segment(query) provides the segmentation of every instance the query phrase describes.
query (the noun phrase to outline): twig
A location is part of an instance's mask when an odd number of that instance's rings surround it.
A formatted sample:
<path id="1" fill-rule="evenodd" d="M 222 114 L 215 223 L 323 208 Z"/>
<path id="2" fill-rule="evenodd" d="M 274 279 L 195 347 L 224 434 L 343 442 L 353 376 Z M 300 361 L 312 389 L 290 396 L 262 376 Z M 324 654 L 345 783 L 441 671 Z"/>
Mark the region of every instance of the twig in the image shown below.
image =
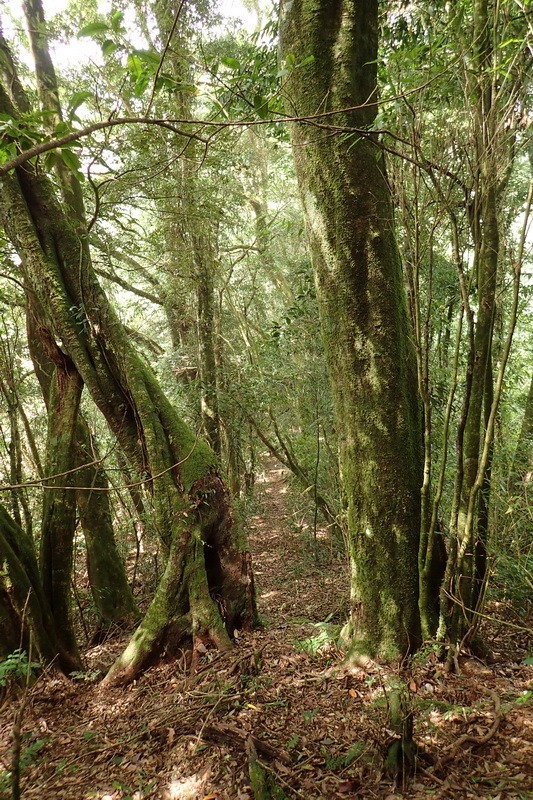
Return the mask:
<path id="1" fill-rule="evenodd" d="M 490 692 L 494 705 L 494 718 L 491 726 L 485 735 L 478 737 L 468 734 L 464 734 L 446 749 L 445 753 L 438 761 L 436 765 L 436 770 L 438 770 L 453 759 L 461 748 L 467 744 L 472 744 L 476 746 L 484 745 L 494 736 L 498 729 L 501 722 L 501 707 L 500 700 L 495 691 Z"/>

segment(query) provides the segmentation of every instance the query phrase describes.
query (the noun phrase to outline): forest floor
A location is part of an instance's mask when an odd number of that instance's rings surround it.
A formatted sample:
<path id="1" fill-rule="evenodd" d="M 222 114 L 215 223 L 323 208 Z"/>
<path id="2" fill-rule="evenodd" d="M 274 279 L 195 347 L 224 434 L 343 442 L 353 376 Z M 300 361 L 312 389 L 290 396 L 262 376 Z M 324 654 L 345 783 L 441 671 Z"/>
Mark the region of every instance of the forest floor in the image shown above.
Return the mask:
<path id="1" fill-rule="evenodd" d="M 107 643 L 86 653 L 87 672 L 70 681 L 49 675 L 40 677 L 27 695 L 22 724 L 22 799 L 47 800 L 55 798 L 111 800 L 252 800 L 248 762 L 254 750 L 279 789 L 272 797 L 350 800 L 408 798 L 485 798 L 495 800 L 524 800 L 533 798 L 533 667 L 522 664 L 532 643 L 527 641 L 528 621 L 512 614 L 507 606 L 492 607 L 483 632 L 496 657 L 490 667 L 470 657 L 461 658 L 461 674 L 445 674 L 432 649 L 420 652 L 407 677 L 416 741 L 422 750 L 416 773 L 405 785 L 382 772 L 383 751 L 391 737 L 386 727 L 386 697 L 380 676 L 342 667 L 342 653 L 337 650 L 334 636 L 347 613 L 347 564 L 329 544 L 324 531 L 305 529 L 293 512 L 285 476 L 268 460 L 249 521 L 259 607 L 264 627 L 238 636 L 233 653 L 206 652 L 194 675 L 175 661 L 152 668 L 128 689 L 101 688 L 95 674 L 109 664 L 124 640 Z M 22 699 L 4 702 L 0 724 L 0 780 L 9 764 L 13 719 Z"/>

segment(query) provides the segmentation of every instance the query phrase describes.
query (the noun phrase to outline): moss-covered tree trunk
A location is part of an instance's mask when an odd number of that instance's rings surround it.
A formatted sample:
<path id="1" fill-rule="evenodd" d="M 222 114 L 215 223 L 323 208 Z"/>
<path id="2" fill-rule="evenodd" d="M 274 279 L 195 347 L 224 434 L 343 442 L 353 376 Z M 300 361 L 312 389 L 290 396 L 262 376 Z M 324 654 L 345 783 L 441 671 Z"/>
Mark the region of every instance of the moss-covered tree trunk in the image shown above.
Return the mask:
<path id="1" fill-rule="evenodd" d="M 71 591 L 74 537 L 76 526 L 76 503 L 75 492 L 72 488 L 75 459 L 74 451 L 76 422 L 83 384 L 78 372 L 69 358 L 59 352 L 51 379 L 48 401 L 48 428 L 45 471 L 48 478 L 43 484 L 44 492 L 40 547 L 40 569 L 44 594 L 48 601 L 55 624 L 58 639 L 63 649 L 71 658 L 70 670 L 80 669 L 82 665 L 77 646 L 71 611 Z"/>
<path id="2" fill-rule="evenodd" d="M 486 556 L 489 519 L 490 471 L 492 448 L 490 441 L 487 460 L 482 460 L 488 421 L 494 401 L 492 368 L 494 323 L 496 310 L 496 292 L 500 245 L 499 202 L 508 180 L 509 153 L 499 114 L 499 104 L 505 95 L 497 91 L 498 74 L 494 66 L 495 38 L 498 34 L 497 11 L 488 0 L 477 0 L 473 4 L 472 34 L 471 45 L 471 67 L 466 74 L 465 81 L 472 104 L 475 145 L 475 194 L 472 205 L 471 230 L 474 247 L 474 261 L 473 266 L 477 296 L 476 313 L 470 311 L 468 364 L 465 395 L 457 440 L 457 465 L 454 498 L 450 526 L 452 540 L 441 600 L 440 637 L 446 636 L 450 642 L 450 660 L 459 646 L 471 637 L 486 575 Z"/>
<path id="3" fill-rule="evenodd" d="M 62 207 L 47 176 L 30 163 L 3 178 L 0 199 L 0 219 L 21 260 L 25 281 L 41 306 L 53 336 L 72 361 L 131 463 L 135 466 L 150 491 L 158 533 L 169 555 L 165 571 L 152 603 L 127 650 L 118 661 L 110 679 L 120 681 L 129 679 L 171 639 L 175 646 L 187 636 L 227 644 L 234 629 L 254 620 L 253 586 L 246 544 L 233 522 L 227 494 L 217 474 L 216 459 L 211 449 L 196 437 L 175 412 L 148 366 L 138 357 L 127 334 L 104 293 L 93 270 L 82 217 L 75 213 L 75 202 Z M 18 115 L 12 81 L 0 87 L 0 111 L 16 119 Z M 203 543 L 204 554 L 202 570 L 191 543 L 196 538 Z"/>
<path id="4" fill-rule="evenodd" d="M 73 422 L 71 459 L 76 471 L 69 479 L 72 486 L 77 487 L 73 490 L 86 545 L 89 580 L 98 620 L 96 635 L 111 624 L 130 623 L 137 618 L 138 612 L 122 561 L 117 550 L 113 527 L 113 517 L 109 500 L 109 486 L 105 472 L 98 460 L 98 454 L 87 423 L 82 413 L 79 409 Z M 26 300 L 28 339 L 30 353 L 52 425 L 54 416 L 60 411 L 56 404 L 50 402 L 50 392 L 55 371 L 54 358 L 60 361 L 64 357 L 46 326 L 42 311 L 38 307 L 34 297 L 28 292 Z M 77 522 L 75 514 L 71 514 L 70 521 L 73 526 L 72 536 Z"/>
<path id="5" fill-rule="evenodd" d="M 0 562 L 5 570 L 11 587 L 9 601 L 17 617 L 17 629 L 19 641 L 24 645 L 28 641 L 31 630 L 36 653 L 44 662 L 53 662 L 59 654 L 59 664 L 64 670 L 75 669 L 70 653 L 62 651 L 61 643 L 57 638 L 55 625 L 47 599 L 43 591 L 42 583 L 32 539 L 28 535 L 15 521 L 4 507 L 0 504 Z M 10 628 L 15 624 L 15 619 L 9 608 L 5 606 L 3 614 Z"/>
<path id="6" fill-rule="evenodd" d="M 289 114 L 302 117 L 329 114 L 308 123 L 303 120 L 292 125 L 293 150 L 316 276 L 320 312 L 337 418 L 342 478 L 346 497 L 352 584 L 351 634 L 353 653 L 394 660 L 419 644 L 418 581 L 418 553 L 421 471 L 421 431 L 417 404 L 415 359 L 410 340 L 401 265 L 394 235 L 393 210 L 382 156 L 370 131 L 377 114 L 376 64 L 378 41 L 378 0 L 295 0 L 283 3 L 280 32 L 282 56 L 295 64 L 283 85 Z"/>
<path id="7" fill-rule="evenodd" d="M 113 527 L 113 514 L 109 499 L 110 486 L 104 469 L 98 462 L 98 451 L 96 443 L 92 439 L 89 427 L 84 417 L 80 414 L 76 430 L 77 442 L 76 453 L 79 466 L 87 465 L 77 470 L 76 475 L 76 491 L 76 499 L 80 522 L 86 543 L 88 576 L 92 595 L 98 618 L 97 628 L 93 635 L 93 640 L 97 640 L 107 629 L 110 625 L 128 625 L 139 618 L 139 612 L 128 579 L 124 563 L 118 550 Z"/>
<path id="8" fill-rule="evenodd" d="M 203 164 L 206 154 L 195 142 L 184 143 L 184 158 L 176 163 L 166 139 L 163 145 L 169 164 L 167 179 L 172 200 L 169 204 L 158 196 L 157 205 L 164 209 L 166 250 L 169 279 L 166 286 L 164 305 L 174 345 L 182 358 L 188 345 L 197 366 L 198 409 L 202 434 L 216 454 L 224 459 L 219 404 L 219 366 L 217 362 L 217 309 L 215 297 L 217 266 L 218 232 L 217 217 L 220 212 L 210 199 L 203 184 Z M 166 115 L 172 109 L 181 120 L 193 117 L 193 96 L 189 87 L 196 79 L 191 68 L 192 60 L 188 42 L 193 24 L 194 8 L 185 6 L 176 19 L 175 4 L 170 0 L 161 0 L 154 5 L 154 15 L 157 22 L 160 45 L 173 41 L 166 53 L 166 69 L 172 73 L 178 87 L 187 85 L 188 89 L 176 89 L 169 107 L 169 97 L 165 98 L 160 111 Z M 183 275 L 188 273 L 190 278 L 191 307 L 195 309 L 195 325 L 183 326 L 188 314 L 175 312 L 184 303 L 179 299 L 184 290 Z M 186 381 L 189 374 L 185 370 L 181 375 Z"/>

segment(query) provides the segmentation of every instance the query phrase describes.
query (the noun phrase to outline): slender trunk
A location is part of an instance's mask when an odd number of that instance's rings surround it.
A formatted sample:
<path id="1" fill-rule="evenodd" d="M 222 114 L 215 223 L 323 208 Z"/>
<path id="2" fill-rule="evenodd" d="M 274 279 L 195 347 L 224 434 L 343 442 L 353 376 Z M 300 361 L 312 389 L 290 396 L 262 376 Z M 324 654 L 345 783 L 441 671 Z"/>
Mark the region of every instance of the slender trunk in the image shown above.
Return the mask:
<path id="1" fill-rule="evenodd" d="M 40 550 L 40 565 L 44 593 L 49 603 L 56 627 L 58 639 L 63 650 L 69 654 L 72 660 L 72 669 L 80 669 L 82 665 L 76 642 L 71 613 L 71 587 L 73 563 L 73 547 L 76 524 L 76 497 L 72 485 L 72 471 L 75 465 L 74 449 L 76 422 L 83 384 L 77 371 L 69 358 L 58 352 L 57 359 L 51 381 L 48 403 L 48 427 L 46 475 L 58 477 L 48 479 L 43 483 L 44 492 Z"/>
<path id="2" fill-rule="evenodd" d="M 194 235 L 193 240 L 193 249 L 195 261 L 195 274 L 197 286 L 197 306 L 198 358 L 201 393 L 201 410 L 202 428 L 205 436 L 213 449 L 219 455 L 221 451 L 217 369 L 215 338 L 217 326 L 215 316 L 214 271 L 214 260 L 211 243 L 205 235 Z"/>
<path id="3" fill-rule="evenodd" d="M 105 471 L 99 463 L 99 454 L 84 417 L 80 413 L 76 430 L 77 445 L 76 450 L 77 463 L 88 465 L 76 471 L 76 485 L 83 487 L 76 490 L 76 500 L 86 545 L 88 574 L 92 595 L 98 618 L 98 625 L 93 640 L 110 625 L 129 625 L 138 618 L 139 612 L 127 576 L 124 564 L 118 551 L 113 526 L 113 515 L 109 497 L 110 488 Z"/>
<path id="4" fill-rule="evenodd" d="M 98 618 L 98 630 L 112 623 L 119 624 L 132 622 L 138 614 L 122 561 L 117 551 L 113 528 L 113 517 L 109 500 L 109 489 L 105 472 L 98 461 L 95 445 L 91 440 L 90 429 L 82 413 L 79 409 L 73 424 L 72 461 L 76 470 L 71 484 L 78 487 L 88 487 L 73 490 L 86 543 L 90 586 Z M 29 350 L 51 420 L 59 411 L 50 404 L 50 393 L 54 368 L 54 359 L 61 361 L 61 353 L 47 327 L 43 312 L 29 291 L 27 297 L 27 322 Z M 71 523 L 75 528 L 76 522 L 75 515 L 71 515 Z"/>
<path id="5" fill-rule="evenodd" d="M 473 269 L 477 287 L 477 312 L 470 339 L 469 370 L 463 415 L 462 436 L 455 490 L 456 502 L 452 515 L 450 529 L 456 540 L 451 583 L 445 588 L 452 601 L 446 600 L 449 616 L 448 630 L 453 652 L 468 634 L 485 579 L 488 529 L 488 499 L 490 487 L 490 458 L 484 468 L 484 473 L 481 477 L 482 491 L 478 490 L 480 461 L 487 420 L 491 411 L 493 391 L 492 382 L 492 343 L 495 313 L 497 274 L 499 259 L 499 239 L 498 198 L 499 150 L 497 110 L 495 106 L 495 79 L 493 75 L 493 21 L 489 15 L 490 5 L 486 0 L 478 0 L 474 5 L 473 41 L 472 52 L 475 69 L 467 78 L 475 103 L 474 110 L 476 146 L 477 191 L 475 196 L 472 230 L 475 252 Z M 470 519 L 473 500 L 477 502 L 474 524 Z"/>
<path id="6" fill-rule="evenodd" d="M 510 477 L 508 483 L 511 495 L 519 494 L 523 489 L 524 484 L 530 482 L 533 478 L 533 375 L 532 373 L 525 405 L 524 413 L 512 464 Z"/>

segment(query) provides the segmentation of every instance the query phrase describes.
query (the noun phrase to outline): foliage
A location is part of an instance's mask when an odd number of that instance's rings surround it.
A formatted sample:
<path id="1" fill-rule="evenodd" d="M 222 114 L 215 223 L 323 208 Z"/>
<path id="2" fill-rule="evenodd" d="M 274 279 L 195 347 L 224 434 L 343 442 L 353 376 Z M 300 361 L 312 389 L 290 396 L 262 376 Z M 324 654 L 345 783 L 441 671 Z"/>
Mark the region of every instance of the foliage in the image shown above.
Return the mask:
<path id="1" fill-rule="evenodd" d="M 26 651 L 19 649 L 14 651 L 4 660 L 0 662 L 0 687 L 7 687 L 12 684 L 20 683 L 22 681 L 28 681 L 31 677 L 42 665 L 38 662 L 29 661 Z"/>
<path id="2" fill-rule="evenodd" d="M 332 623 L 328 621 L 313 623 L 313 627 L 318 628 L 318 633 L 315 635 L 296 642 L 296 647 L 297 651 L 306 653 L 314 656 L 323 652 L 327 652 L 333 648 L 337 648 L 341 640 L 341 626 Z"/>

